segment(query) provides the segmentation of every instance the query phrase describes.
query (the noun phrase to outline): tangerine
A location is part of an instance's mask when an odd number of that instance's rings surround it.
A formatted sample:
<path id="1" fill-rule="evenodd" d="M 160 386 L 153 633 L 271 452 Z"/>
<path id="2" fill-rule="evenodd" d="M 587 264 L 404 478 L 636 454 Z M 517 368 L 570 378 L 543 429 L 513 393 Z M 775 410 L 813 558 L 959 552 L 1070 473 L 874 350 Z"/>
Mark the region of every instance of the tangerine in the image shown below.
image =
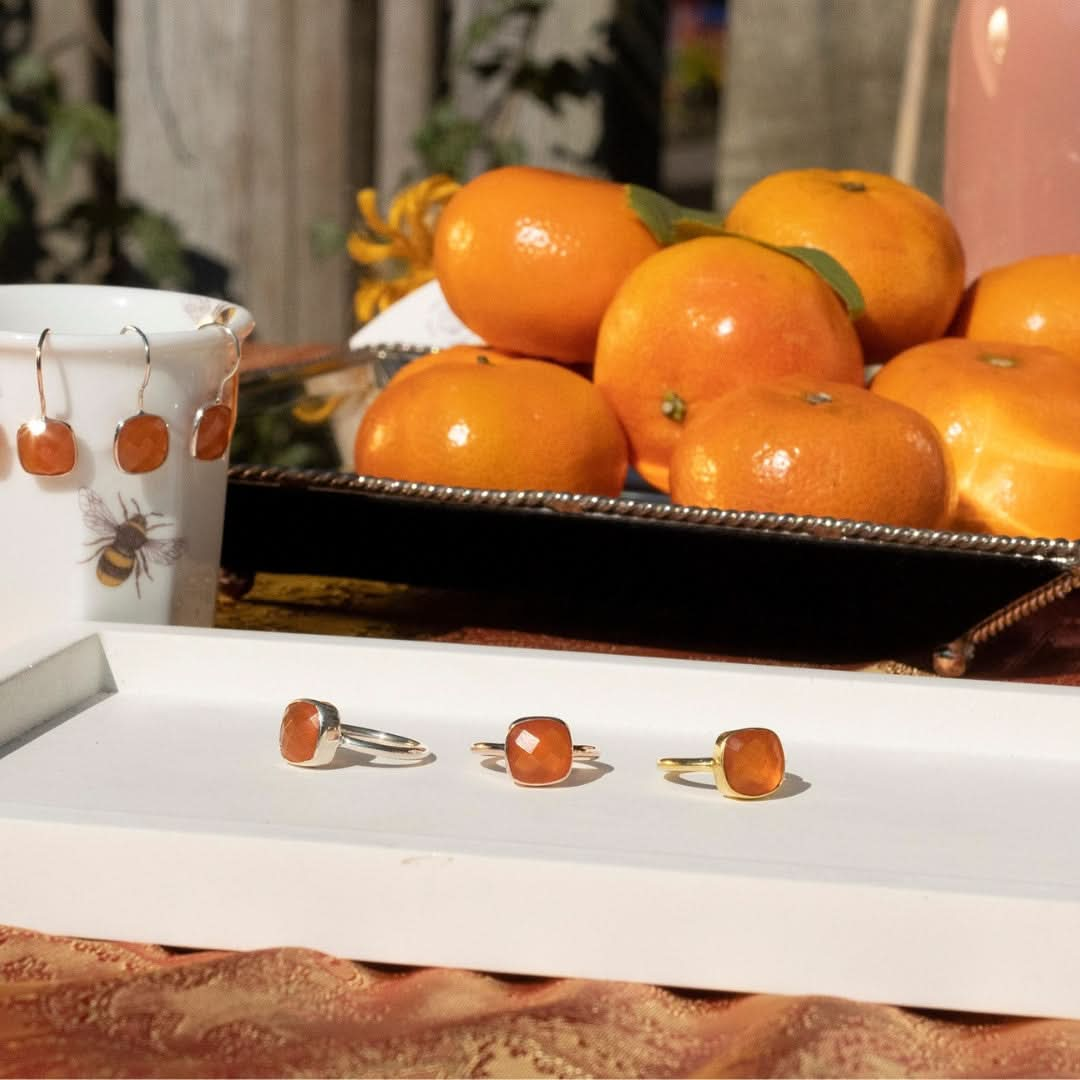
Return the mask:
<path id="1" fill-rule="evenodd" d="M 883 360 L 919 342 L 940 337 L 947 329 L 961 299 L 964 285 L 964 256 L 957 230 L 943 208 L 920 190 L 891 177 L 868 171 L 807 168 L 774 173 L 753 184 L 732 206 L 725 223 L 729 230 L 778 245 L 805 246 L 822 249 L 837 259 L 858 283 L 865 302 L 865 313 L 854 323 L 868 360 Z"/>
<path id="2" fill-rule="evenodd" d="M 702 403 L 748 383 L 798 371 L 855 385 L 863 382 L 863 361 L 858 339 L 841 301 L 816 273 L 795 259 L 747 239 L 723 236 L 697 238 L 665 249 L 643 261 L 625 280 L 606 311 L 598 339 L 594 379 L 613 406 L 630 440 L 632 462 L 645 479 L 662 490 L 668 490 L 668 463 L 685 421 Z"/>
<path id="3" fill-rule="evenodd" d="M 942 438 L 918 412 L 856 386 L 803 375 L 794 375 L 738 389 L 703 407 L 681 437 L 672 460 L 672 498 L 677 502 L 729 510 L 752 510 L 783 514 L 806 514 L 933 529 L 943 524 L 954 502 L 953 478 Z"/>
<path id="4" fill-rule="evenodd" d="M 727 509 L 835 517 L 923 528 L 940 527 L 951 510 L 954 491 L 948 456 L 935 427 L 915 410 L 880 397 L 863 388 L 804 375 L 795 375 L 740 388 L 704 406 L 686 428 L 671 463 L 672 499 L 678 503 Z"/>
<path id="5" fill-rule="evenodd" d="M 357 473 L 450 486 L 563 491 L 616 496 L 622 491 L 627 467 L 627 442 L 613 412 L 597 389 L 585 378 L 559 365 L 535 359 L 517 358 L 477 346 L 457 346 L 413 362 L 396 374 L 365 412 L 355 437 L 355 466 Z"/>
<path id="6" fill-rule="evenodd" d="M 951 331 L 958 336 L 987 341 L 1008 341 L 1056 348 L 1080 362 L 1080 254 L 1054 254 L 1031 257 L 985 271 L 967 289 Z"/>
<path id="7" fill-rule="evenodd" d="M 1027 536 L 1080 538 L 1080 364 L 1061 352 L 1041 346 L 947 338 L 910 349 L 885 364 L 872 383 L 874 393 L 912 407 L 928 418 L 942 435 L 953 463 L 959 499 L 949 525 L 956 530 Z"/>
<path id="8" fill-rule="evenodd" d="M 526 166 L 509 166 L 485 172 L 463 186 L 444 207 L 435 230 L 434 257 L 436 276 L 452 310 L 476 334 L 497 349 L 572 363 L 591 363 L 598 327 L 608 303 L 629 271 L 660 246 L 629 205 L 625 186 L 612 182 Z"/>

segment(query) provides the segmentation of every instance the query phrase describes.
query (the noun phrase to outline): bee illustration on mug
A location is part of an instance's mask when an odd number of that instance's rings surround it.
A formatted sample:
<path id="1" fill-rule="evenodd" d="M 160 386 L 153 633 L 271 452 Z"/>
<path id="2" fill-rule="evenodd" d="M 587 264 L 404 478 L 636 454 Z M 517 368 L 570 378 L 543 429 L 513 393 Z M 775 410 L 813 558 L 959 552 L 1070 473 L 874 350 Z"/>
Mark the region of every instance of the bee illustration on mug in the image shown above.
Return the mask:
<path id="1" fill-rule="evenodd" d="M 152 538 L 149 533 L 169 526 L 169 522 L 148 523 L 150 518 L 165 516 L 157 511 L 144 512 L 135 498 L 130 499 L 136 513 L 130 513 L 121 494 L 117 494 L 121 515 L 120 521 L 115 517 L 98 494 L 89 488 L 80 488 L 79 505 L 85 523 L 96 535 L 85 545 L 97 548 L 92 554 L 79 562 L 85 563 L 97 559 L 96 577 L 106 587 L 119 587 L 134 573 L 137 596 L 141 598 L 140 580 L 144 574 L 151 582 L 150 563 L 167 566 L 177 562 L 187 546 L 182 538 Z"/>

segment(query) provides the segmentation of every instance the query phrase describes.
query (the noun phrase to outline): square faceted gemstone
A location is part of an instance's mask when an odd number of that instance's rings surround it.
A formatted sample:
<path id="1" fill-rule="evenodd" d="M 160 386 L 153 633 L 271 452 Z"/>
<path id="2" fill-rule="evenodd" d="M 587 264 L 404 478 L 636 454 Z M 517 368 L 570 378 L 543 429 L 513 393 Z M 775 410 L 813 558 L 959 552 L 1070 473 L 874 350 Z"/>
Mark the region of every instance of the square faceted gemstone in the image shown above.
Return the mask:
<path id="1" fill-rule="evenodd" d="M 16 434 L 17 452 L 21 466 L 28 473 L 41 476 L 62 476 L 72 471 L 76 460 L 76 446 L 74 434 L 70 426 L 63 421 L 42 417 L 22 424 Z"/>
<path id="2" fill-rule="evenodd" d="M 232 420 L 232 410 L 224 403 L 214 403 L 202 409 L 196 422 L 194 441 L 194 455 L 198 460 L 213 461 L 222 458 L 228 449 Z"/>
<path id="3" fill-rule="evenodd" d="M 285 760 L 295 764 L 302 764 L 310 761 L 314 758 L 318 745 L 320 729 L 320 718 L 316 706 L 310 702 L 294 701 L 288 706 L 282 719 L 279 736 L 280 751 Z"/>
<path id="4" fill-rule="evenodd" d="M 557 783 L 568 776 L 572 766 L 572 744 L 569 729 L 563 721 L 553 717 L 527 717 L 515 721 L 509 729 L 506 740 L 506 763 L 511 776 L 519 784 L 535 786 Z"/>
<path id="5" fill-rule="evenodd" d="M 759 796 L 771 793 L 779 787 L 784 777 L 785 761 L 782 745 L 777 735 L 767 728 L 748 728 L 730 733 L 724 741 L 722 765 L 728 785 L 737 793 L 744 796 Z"/>
<path id="6" fill-rule="evenodd" d="M 150 472 L 161 466 L 166 459 L 169 447 L 169 436 L 167 424 L 161 416 L 144 413 L 138 413 L 124 421 L 117 430 L 114 447 L 116 463 L 123 472 L 135 474 Z"/>

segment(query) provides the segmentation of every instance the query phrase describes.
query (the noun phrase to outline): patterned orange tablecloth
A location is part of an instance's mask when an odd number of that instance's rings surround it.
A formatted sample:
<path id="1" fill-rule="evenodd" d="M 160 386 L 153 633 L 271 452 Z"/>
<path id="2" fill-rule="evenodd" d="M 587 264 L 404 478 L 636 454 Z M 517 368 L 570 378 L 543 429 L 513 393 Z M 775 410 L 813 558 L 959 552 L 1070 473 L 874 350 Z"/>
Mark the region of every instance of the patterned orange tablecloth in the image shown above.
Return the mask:
<path id="1" fill-rule="evenodd" d="M 1080 1076 L 1080 1022 L 935 1013 L 843 999 L 692 992 L 638 984 L 497 976 L 479 972 L 374 966 L 289 947 L 245 953 L 185 952 L 153 945 L 56 938 L 25 928 L 0 927 L 0 1076 L 499 1076 L 829 1076 Z M 276 630 L 414 637 L 590 650 L 615 650 L 604 643 L 496 631 L 456 619 L 445 598 L 421 590 L 370 583 L 266 576 L 245 598 L 219 604 L 218 625 Z M 1010 630 L 980 654 L 974 676 L 1080 684 L 1080 592 Z"/>

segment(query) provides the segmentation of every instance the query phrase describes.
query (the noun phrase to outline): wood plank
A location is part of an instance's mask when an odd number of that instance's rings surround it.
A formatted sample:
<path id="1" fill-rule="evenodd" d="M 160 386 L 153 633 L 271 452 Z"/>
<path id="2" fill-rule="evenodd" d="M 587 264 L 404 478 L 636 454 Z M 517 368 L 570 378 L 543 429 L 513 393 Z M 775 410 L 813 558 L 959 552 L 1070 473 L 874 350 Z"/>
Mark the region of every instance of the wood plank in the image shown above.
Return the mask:
<path id="1" fill-rule="evenodd" d="M 341 327 L 335 337 L 345 337 L 351 323 L 350 263 L 345 252 L 332 258 L 320 258 L 312 251 L 311 226 L 320 219 L 348 223 L 353 219 L 354 193 L 348 183 L 349 153 L 346 138 L 349 123 L 348 34 L 349 15 L 347 3 L 320 3 L 318 19 L 310 17 L 310 5 L 289 4 L 293 44 L 282 65 L 292 69 L 292 144 L 296 149 L 291 171 L 293 186 L 290 201 L 293 213 L 289 231 L 295 295 L 289 307 L 295 314 L 295 324 L 289 328 L 289 340 L 313 340 L 332 325 Z"/>
<path id="2" fill-rule="evenodd" d="M 439 9 L 439 0 L 384 0 L 378 5 L 377 38 L 376 186 L 384 203 L 410 179 L 417 179 L 423 174 L 412 146 L 413 137 L 428 114 L 435 90 L 436 34 Z"/>
<path id="3" fill-rule="evenodd" d="M 319 216 L 350 222 L 351 179 L 348 175 L 351 73 L 348 53 L 350 0 L 206 0 L 167 4 L 117 0 L 118 111 L 123 129 L 120 176 L 124 190 L 177 221 L 187 242 L 230 266 L 232 298 L 252 308 L 264 341 L 341 340 L 351 327 L 350 275 L 345 256 L 326 262 L 316 262 L 310 247 L 310 227 Z"/>
<path id="4" fill-rule="evenodd" d="M 89 101 L 94 99 L 94 52 L 90 42 L 100 50 L 105 45 L 93 20 L 93 0 L 36 0 L 32 10 L 31 47 L 37 53 L 45 57 L 58 75 L 65 101 Z M 85 161 L 76 161 L 66 190 L 57 193 L 42 185 L 39 208 L 43 220 L 52 220 L 69 204 L 87 196 L 93 187 L 89 167 Z M 77 241 L 69 238 L 68 242 L 73 249 L 77 248 Z"/>

